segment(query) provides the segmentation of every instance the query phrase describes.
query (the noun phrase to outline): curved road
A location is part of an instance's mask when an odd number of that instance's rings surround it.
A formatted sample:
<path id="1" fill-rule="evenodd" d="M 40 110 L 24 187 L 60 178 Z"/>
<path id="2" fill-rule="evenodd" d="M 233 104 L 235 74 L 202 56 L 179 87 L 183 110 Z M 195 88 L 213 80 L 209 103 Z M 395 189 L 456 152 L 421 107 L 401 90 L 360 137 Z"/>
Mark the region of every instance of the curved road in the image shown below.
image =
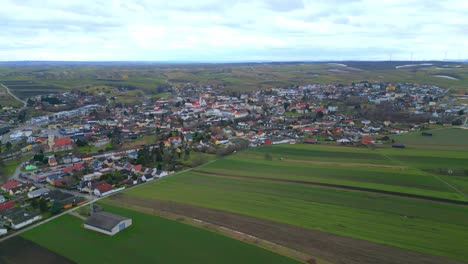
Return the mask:
<path id="1" fill-rule="evenodd" d="M 27 106 L 27 102 L 22 100 L 12 93 L 11 92 L 9 88 L 3 84 L 0 84 L 0 85 L 6 89 L 7 93 L 11 95 L 14 98 L 22 103 L 23 103 L 23 107 L 21 108 L 26 108 Z"/>

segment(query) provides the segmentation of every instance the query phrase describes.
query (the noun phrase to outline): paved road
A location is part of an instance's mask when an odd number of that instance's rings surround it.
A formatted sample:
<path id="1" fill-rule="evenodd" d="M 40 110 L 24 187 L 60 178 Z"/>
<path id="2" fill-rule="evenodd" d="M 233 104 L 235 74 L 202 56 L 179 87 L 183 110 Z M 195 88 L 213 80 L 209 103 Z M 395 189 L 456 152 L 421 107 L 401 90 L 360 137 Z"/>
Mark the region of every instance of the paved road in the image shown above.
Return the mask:
<path id="1" fill-rule="evenodd" d="M 7 93 L 11 95 L 14 98 L 22 103 L 23 103 L 23 107 L 20 109 L 25 108 L 27 107 L 27 102 L 22 100 L 12 93 L 11 92 L 9 88 L 3 84 L 0 83 L 0 85 L 6 89 Z"/>

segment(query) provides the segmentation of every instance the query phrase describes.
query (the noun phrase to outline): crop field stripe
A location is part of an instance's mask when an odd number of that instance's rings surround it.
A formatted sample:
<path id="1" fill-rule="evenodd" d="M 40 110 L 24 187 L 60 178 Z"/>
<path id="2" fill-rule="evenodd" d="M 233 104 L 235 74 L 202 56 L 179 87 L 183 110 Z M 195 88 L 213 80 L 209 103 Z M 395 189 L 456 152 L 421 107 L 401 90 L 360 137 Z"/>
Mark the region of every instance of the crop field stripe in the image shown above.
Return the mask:
<path id="1" fill-rule="evenodd" d="M 365 167 L 380 168 L 401 169 L 408 169 L 408 167 L 406 166 L 390 165 L 379 164 L 363 163 L 345 162 L 323 161 L 310 160 L 290 159 L 283 159 L 285 162 L 296 163 L 310 164 L 317 165 L 327 165 L 342 166 L 361 167 L 361 166 Z M 261 159 L 262 157 L 260 155 L 241 153 L 237 156 L 248 158 Z"/>
<path id="2" fill-rule="evenodd" d="M 266 181 L 288 183 L 293 183 L 326 187 L 342 189 L 357 191 L 361 191 L 395 196 L 420 199 L 430 201 L 446 203 L 461 205 L 468 205 L 468 201 L 461 201 L 436 197 L 420 195 L 405 193 L 390 191 L 381 190 L 359 187 L 344 185 L 324 183 L 308 181 L 294 180 L 281 179 L 264 177 L 236 175 L 232 174 L 216 173 L 207 171 L 199 170 L 192 170 L 192 172 L 209 175 L 211 176 L 226 177 L 244 179 L 253 179 Z"/>
<path id="3" fill-rule="evenodd" d="M 432 176 L 434 178 L 446 185 L 452 189 L 456 192 L 463 196 L 466 200 L 467 196 L 464 192 L 463 192 L 448 182 L 444 180 L 436 175 L 426 172 L 422 170 L 420 170 L 420 172 L 426 175 Z M 384 153 L 381 154 L 386 157 L 396 163 L 397 161 L 392 158 L 388 155 Z"/>
<path id="4" fill-rule="evenodd" d="M 421 172 L 427 175 L 429 175 L 435 178 L 441 182 L 445 184 L 454 190 L 461 195 L 466 199 L 468 197 L 465 193 L 454 186 L 440 177 L 434 174 L 422 171 Z"/>
<path id="5" fill-rule="evenodd" d="M 186 173 L 146 185 L 139 189 L 129 189 L 125 194 L 150 200 L 163 200 L 232 212 L 307 228 L 371 241 L 431 254 L 461 259 L 467 261 L 468 257 L 462 245 L 467 241 L 467 229 L 464 222 L 468 212 L 465 206 L 430 202 L 414 199 L 345 190 L 332 189 L 296 184 L 285 184 L 247 179 L 245 180 L 200 175 L 195 173 Z"/>

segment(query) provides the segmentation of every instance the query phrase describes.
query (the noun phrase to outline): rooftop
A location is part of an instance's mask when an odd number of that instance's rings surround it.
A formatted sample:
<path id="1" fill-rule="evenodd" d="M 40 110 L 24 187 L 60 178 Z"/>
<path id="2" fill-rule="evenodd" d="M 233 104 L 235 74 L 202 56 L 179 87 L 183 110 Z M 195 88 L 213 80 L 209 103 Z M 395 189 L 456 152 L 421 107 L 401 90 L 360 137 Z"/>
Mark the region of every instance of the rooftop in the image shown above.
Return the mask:
<path id="1" fill-rule="evenodd" d="M 88 225 L 105 230 L 109 231 L 109 232 L 117 225 L 122 221 L 125 220 L 130 219 L 125 217 L 106 212 L 98 212 L 91 215 L 91 216 L 86 219 L 85 224 Z"/>

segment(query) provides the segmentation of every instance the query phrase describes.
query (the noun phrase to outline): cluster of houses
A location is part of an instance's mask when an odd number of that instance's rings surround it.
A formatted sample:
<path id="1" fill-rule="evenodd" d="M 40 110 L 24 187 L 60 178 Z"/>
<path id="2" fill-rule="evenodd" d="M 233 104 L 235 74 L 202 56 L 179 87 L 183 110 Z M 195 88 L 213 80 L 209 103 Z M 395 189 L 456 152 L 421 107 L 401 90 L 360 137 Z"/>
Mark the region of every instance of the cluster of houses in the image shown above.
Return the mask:
<path id="1" fill-rule="evenodd" d="M 466 104 L 450 103 L 443 99 L 447 94 L 446 90 L 437 86 L 406 83 L 362 82 L 345 85 L 341 84 L 315 84 L 286 88 L 276 88 L 246 93 L 227 93 L 209 86 L 200 86 L 190 85 L 180 90 L 177 96 L 157 99 L 147 98 L 139 105 L 112 107 L 90 104 L 72 110 L 56 113 L 52 115 L 33 118 L 30 122 L 42 124 L 57 132 L 55 136 L 43 133 L 31 134 L 25 131 L 16 132 L 18 138 L 27 137 L 30 145 L 23 151 L 28 151 L 38 146 L 46 152 L 68 151 L 73 148 L 74 143 L 79 142 L 102 148 L 108 147 L 117 130 L 120 142 L 132 141 L 146 135 L 153 135 L 157 132 L 167 135 L 175 131 L 180 134 L 162 139 L 165 146 L 188 144 L 194 147 L 206 146 L 229 145 L 232 138 L 243 138 L 250 141 L 251 146 L 262 144 L 302 141 L 323 140 L 360 142 L 363 137 L 373 136 L 377 138 L 384 135 L 418 129 L 422 121 L 429 122 L 449 123 L 455 118 L 465 118 Z M 396 113 L 406 113 L 399 118 Z M 108 104 L 115 103 L 108 99 Z"/>
<path id="2" fill-rule="evenodd" d="M 83 204 L 88 200 L 83 197 L 74 195 L 70 193 L 66 193 L 59 190 L 52 190 L 48 188 L 36 186 L 35 184 L 28 182 L 24 182 L 16 180 L 10 180 L 0 186 L 0 235 L 8 234 L 7 233 L 9 229 L 16 230 L 43 219 L 45 215 L 50 203 L 56 203 L 62 209 L 66 209 Z M 42 200 L 46 204 L 43 208 L 39 209 L 39 201 Z"/>

